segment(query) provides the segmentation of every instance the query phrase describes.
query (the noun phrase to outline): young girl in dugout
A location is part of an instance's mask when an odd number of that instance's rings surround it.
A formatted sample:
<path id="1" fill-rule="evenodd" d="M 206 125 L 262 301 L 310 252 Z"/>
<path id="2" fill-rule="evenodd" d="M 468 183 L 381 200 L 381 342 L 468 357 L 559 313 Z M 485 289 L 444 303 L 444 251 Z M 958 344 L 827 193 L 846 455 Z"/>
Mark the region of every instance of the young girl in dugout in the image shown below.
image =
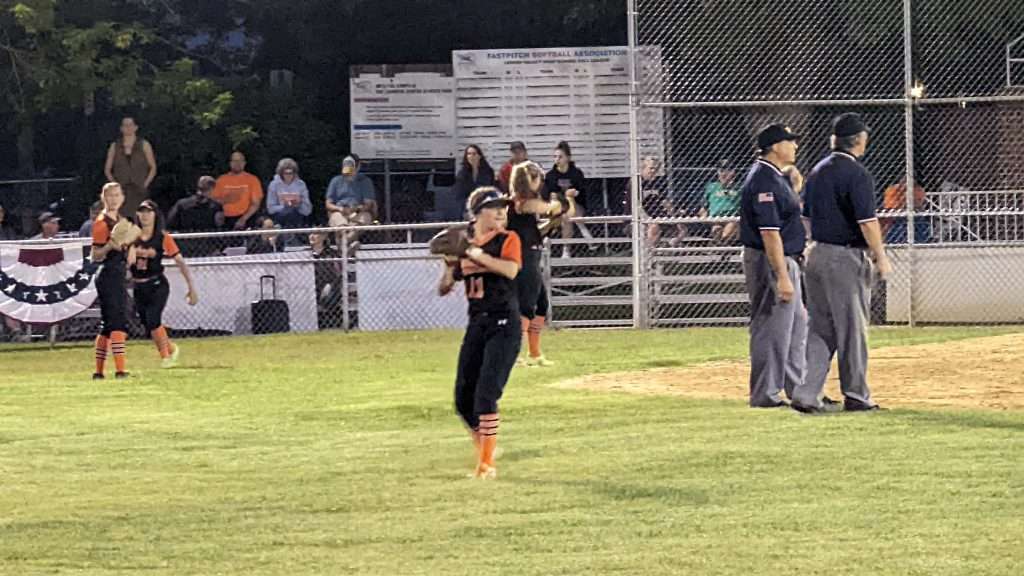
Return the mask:
<path id="1" fill-rule="evenodd" d="M 172 236 L 164 230 L 163 217 L 153 200 L 145 200 L 138 207 L 135 220 L 142 233 L 130 247 L 128 258 L 134 290 L 135 307 L 139 317 L 153 341 L 162 359 L 162 368 L 176 367 L 179 356 L 179 347 L 172 343 L 162 322 L 162 314 L 167 303 L 170 291 L 169 282 L 164 274 L 163 261 L 167 257 L 174 260 L 187 284 L 186 301 L 193 306 L 198 302 L 198 297 L 188 268 Z"/>
<path id="2" fill-rule="evenodd" d="M 543 252 L 543 234 L 539 228 L 538 216 L 552 218 L 560 216 L 573 217 L 574 201 L 563 206 L 562 202 L 554 198 L 549 202 L 541 198 L 545 185 L 545 175 L 539 164 L 529 161 L 514 165 L 510 178 L 509 188 L 513 203 L 509 211 L 507 228 L 517 233 L 522 243 L 522 267 L 516 278 L 516 283 L 522 332 L 528 343 L 528 357 L 522 362 L 529 367 L 546 367 L 555 364 L 545 358 L 541 350 L 541 333 L 545 325 L 549 305 L 541 268 Z"/>
<path id="3" fill-rule="evenodd" d="M 127 246 L 120 245 L 111 238 L 111 233 L 120 220 L 119 211 L 125 199 L 121 186 L 116 183 L 108 183 L 102 188 L 101 199 L 104 209 L 93 224 L 91 260 L 102 265 L 95 281 L 101 313 L 100 331 L 95 342 L 95 354 L 96 366 L 93 379 L 104 379 L 104 368 L 109 350 L 113 355 L 116 370 L 115 378 L 127 378 L 125 350 L 127 336 L 126 254 Z"/>
<path id="4" fill-rule="evenodd" d="M 456 410 L 470 431 L 476 448 L 478 461 L 473 477 L 483 479 L 496 478 L 495 455 L 499 422 L 498 403 L 521 346 L 521 333 L 515 279 L 521 267 L 521 244 L 517 234 L 506 229 L 508 199 L 494 187 L 480 187 L 472 193 L 466 203 L 470 218 L 470 245 L 462 257 L 446 257 L 447 264 L 438 289 L 442 295 L 450 294 L 456 281 L 463 280 L 469 307 L 469 321 L 459 354 L 455 396 Z"/>

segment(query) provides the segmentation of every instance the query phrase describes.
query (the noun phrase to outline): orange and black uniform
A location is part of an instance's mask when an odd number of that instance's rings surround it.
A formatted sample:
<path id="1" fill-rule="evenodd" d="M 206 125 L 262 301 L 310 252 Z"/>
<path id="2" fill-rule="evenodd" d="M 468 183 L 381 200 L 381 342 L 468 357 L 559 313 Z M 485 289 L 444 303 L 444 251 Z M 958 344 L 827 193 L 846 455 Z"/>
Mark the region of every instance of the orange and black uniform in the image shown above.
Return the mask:
<path id="1" fill-rule="evenodd" d="M 521 332 L 517 294 L 515 281 L 486 270 L 469 259 L 463 259 L 455 265 L 454 276 L 456 280 L 463 280 L 469 305 L 469 323 L 460 349 L 455 395 L 456 408 L 460 416 L 472 430 L 476 430 L 480 424 L 480 415 L 497 413 L 497 405 L 521 347 Z M 503 231 L 472 241 L 491 257 L 518 262 L 521 266 L 521 244 L 519 236 L 515 232 Z"/>
<path id="2" fill-rule="evenodd" d="M 519 214 L 514 207 L 509 209 L 507 228 L 520 236 L 522 249 L 521 268 L 516 280 L 520 315 L 524 318 L 531 320 L 538 316 L 545 317 L 549 308 L 547 293 L 544 286 L 541 265 L 543 253 L 543 240 L 539 231 L 537 215 L 531 214 Z"/>
<path id="3" fill-rule="evenodd" d="M 127 292 L 125 284 L 126 266 L 126 252 L 110 249 L 105 256 L 99 273 L 96 278 L 96 285 L 101 312 L 101 326 L 95 342 L 95 352 L 96 368 L 93 378 L 102 378 L 109 349 L 113 354 L 118 376 L 124 375 L 127 333 Z M 102 213 L 93 224 L 93 251 L 108 244 L 110 240 L 110 233 L 118 220 Z"/>
<path id="4" fill-rule="evenodd" d="M 176 257 L 180 252 L 172 236 L 166 232 L 159 232 L 144 241 L 141 237 L 134 243 L 134 260 L 130 265 L 130 270 L 135 283 L 134 294 L 137 312 L 147 331 L 151 333 L 162 326 L 162 314 L 169 297 L 169 284 L 164 274 L 163 259 Z"/>
<path id="5" fill-rule="evenodd" d="M 127 332 L 127 292 L 125 284 L 126 268 L 126 251 L 110 250 L 102 262 L 102 266 L 96 280 L 96 286 L 101 309 L 102 322 L 100 331 L 101 335 L 109 338 L 113 331 Z M 93 224 L 93 248 L 105 246 L 110 240 L 110 232 L 118 221 L 102 213 Z"/>

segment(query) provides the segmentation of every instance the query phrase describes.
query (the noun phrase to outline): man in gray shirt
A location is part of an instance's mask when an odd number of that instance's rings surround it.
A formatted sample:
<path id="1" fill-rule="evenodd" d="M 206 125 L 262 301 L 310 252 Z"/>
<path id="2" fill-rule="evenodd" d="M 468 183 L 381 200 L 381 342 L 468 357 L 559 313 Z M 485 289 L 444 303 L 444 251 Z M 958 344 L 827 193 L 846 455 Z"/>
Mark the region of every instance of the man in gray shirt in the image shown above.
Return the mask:
<path id="1" fill-rule="evenodd" d="M 358 157 L 353 154 L 345 157 L 342 164 L 342 173 L 330 181 L 326 195 L 326 207 L 328 214 L 328 222 L 331 227 L 354 226 L 363 226 L 372 224 L 376 220 L 377 208 L 375 188 L 371 180 L 366 176 L 359 173 L 360 163 Z M 354 243 L 358 235 L 355 231 L 340 235 L 336 238 L 340 246 L 342 241 Z"/>

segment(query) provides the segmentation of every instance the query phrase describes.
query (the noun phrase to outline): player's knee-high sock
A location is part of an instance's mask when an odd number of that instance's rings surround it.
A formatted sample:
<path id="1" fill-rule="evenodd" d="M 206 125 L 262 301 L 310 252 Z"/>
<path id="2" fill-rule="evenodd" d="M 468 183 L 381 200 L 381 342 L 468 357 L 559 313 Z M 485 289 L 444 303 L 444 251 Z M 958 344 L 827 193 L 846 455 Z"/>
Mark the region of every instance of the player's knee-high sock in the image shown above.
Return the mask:
<path id="1" fill-rule="evenodd" d="M 470 430 L 472 439 L 474 446 L 475 451 L 479 459 L 479 457 L 482 445 L 482 437 L 478 427 Z"/>
<path id="2" fill-rule="evenodd" d="M 161 325 L 157 328 L 151 331 L 151 337 L 162 359 L 171 356 L 172 345 L 165 327 Z"/>
<path id="3" fill-rule="evenodd" d="M 498 413 L 480 415 L 480 424 L 481 446 L 478 467 L 478 472 L 494 467 L 494 455 L 496 447 L 498 430 L 500 417 Z"/>
<path id="4" fill-rule="evenodd" d="M 522 334 L 524 338 L 528 338 L 531 321 L 530 319 L 524 316 L 521 316 L 521 324 Z"/>
<path id="5" fill-rule="evenodd" d="M 110 338 L 112 351 L 117 372 L 125 372 L 126 356 L 126 344 L 127 334 L 122 331 L 113 331 Z"/>
<path id="6" fill-rule="evenodd" d="M 95 357 L 96 367 L 95 372 L 98 374 L 104 374 L 104 368 L 108 353 L 109 340 L 106 336 L 98 335 L 95 341 Z"/>
<path id="7" fill-rule="evenodd" d="M 541 332 L 545 323 L 545 318 L 541 316 L 537 316 L 530 321 L 528 331 L 529 355 L 533 358 L 539 358 L 542 354 L 540 345 L 541 337 Z"/>

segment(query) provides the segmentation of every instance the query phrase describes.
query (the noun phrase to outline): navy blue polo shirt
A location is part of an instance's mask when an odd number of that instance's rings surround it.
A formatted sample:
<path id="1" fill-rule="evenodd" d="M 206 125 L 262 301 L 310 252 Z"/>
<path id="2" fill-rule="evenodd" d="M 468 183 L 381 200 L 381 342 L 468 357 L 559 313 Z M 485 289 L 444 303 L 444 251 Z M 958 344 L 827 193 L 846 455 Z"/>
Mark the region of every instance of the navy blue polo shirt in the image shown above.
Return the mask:
<path id="1" fill-rule="evenodd" d="M 867 247 L 860 225 L 876 219 L 874 184 L 873 179 L 864 166 L 854 156 L 837 150 L 819 162 L 813 169 L 806 181 L 803 215 L 811 221 L 811 238 L 819 242 L 856 247 Z"/>
<path id="2" fill-rule="evenodd" d="M 764 243 L 760 232 L 766 230 L 777 230 L 781 236 L 785 255 L 790 256 L 801 254 L 805 246 L 805 232 L 800 216 L 800 206 L 798 198 L 791 188 L 788 179 L 775 165 L 760 158 L 748 173 L 741 191 L 740 208 L 740 239 L 744 246 L 764 250 Z"/>

